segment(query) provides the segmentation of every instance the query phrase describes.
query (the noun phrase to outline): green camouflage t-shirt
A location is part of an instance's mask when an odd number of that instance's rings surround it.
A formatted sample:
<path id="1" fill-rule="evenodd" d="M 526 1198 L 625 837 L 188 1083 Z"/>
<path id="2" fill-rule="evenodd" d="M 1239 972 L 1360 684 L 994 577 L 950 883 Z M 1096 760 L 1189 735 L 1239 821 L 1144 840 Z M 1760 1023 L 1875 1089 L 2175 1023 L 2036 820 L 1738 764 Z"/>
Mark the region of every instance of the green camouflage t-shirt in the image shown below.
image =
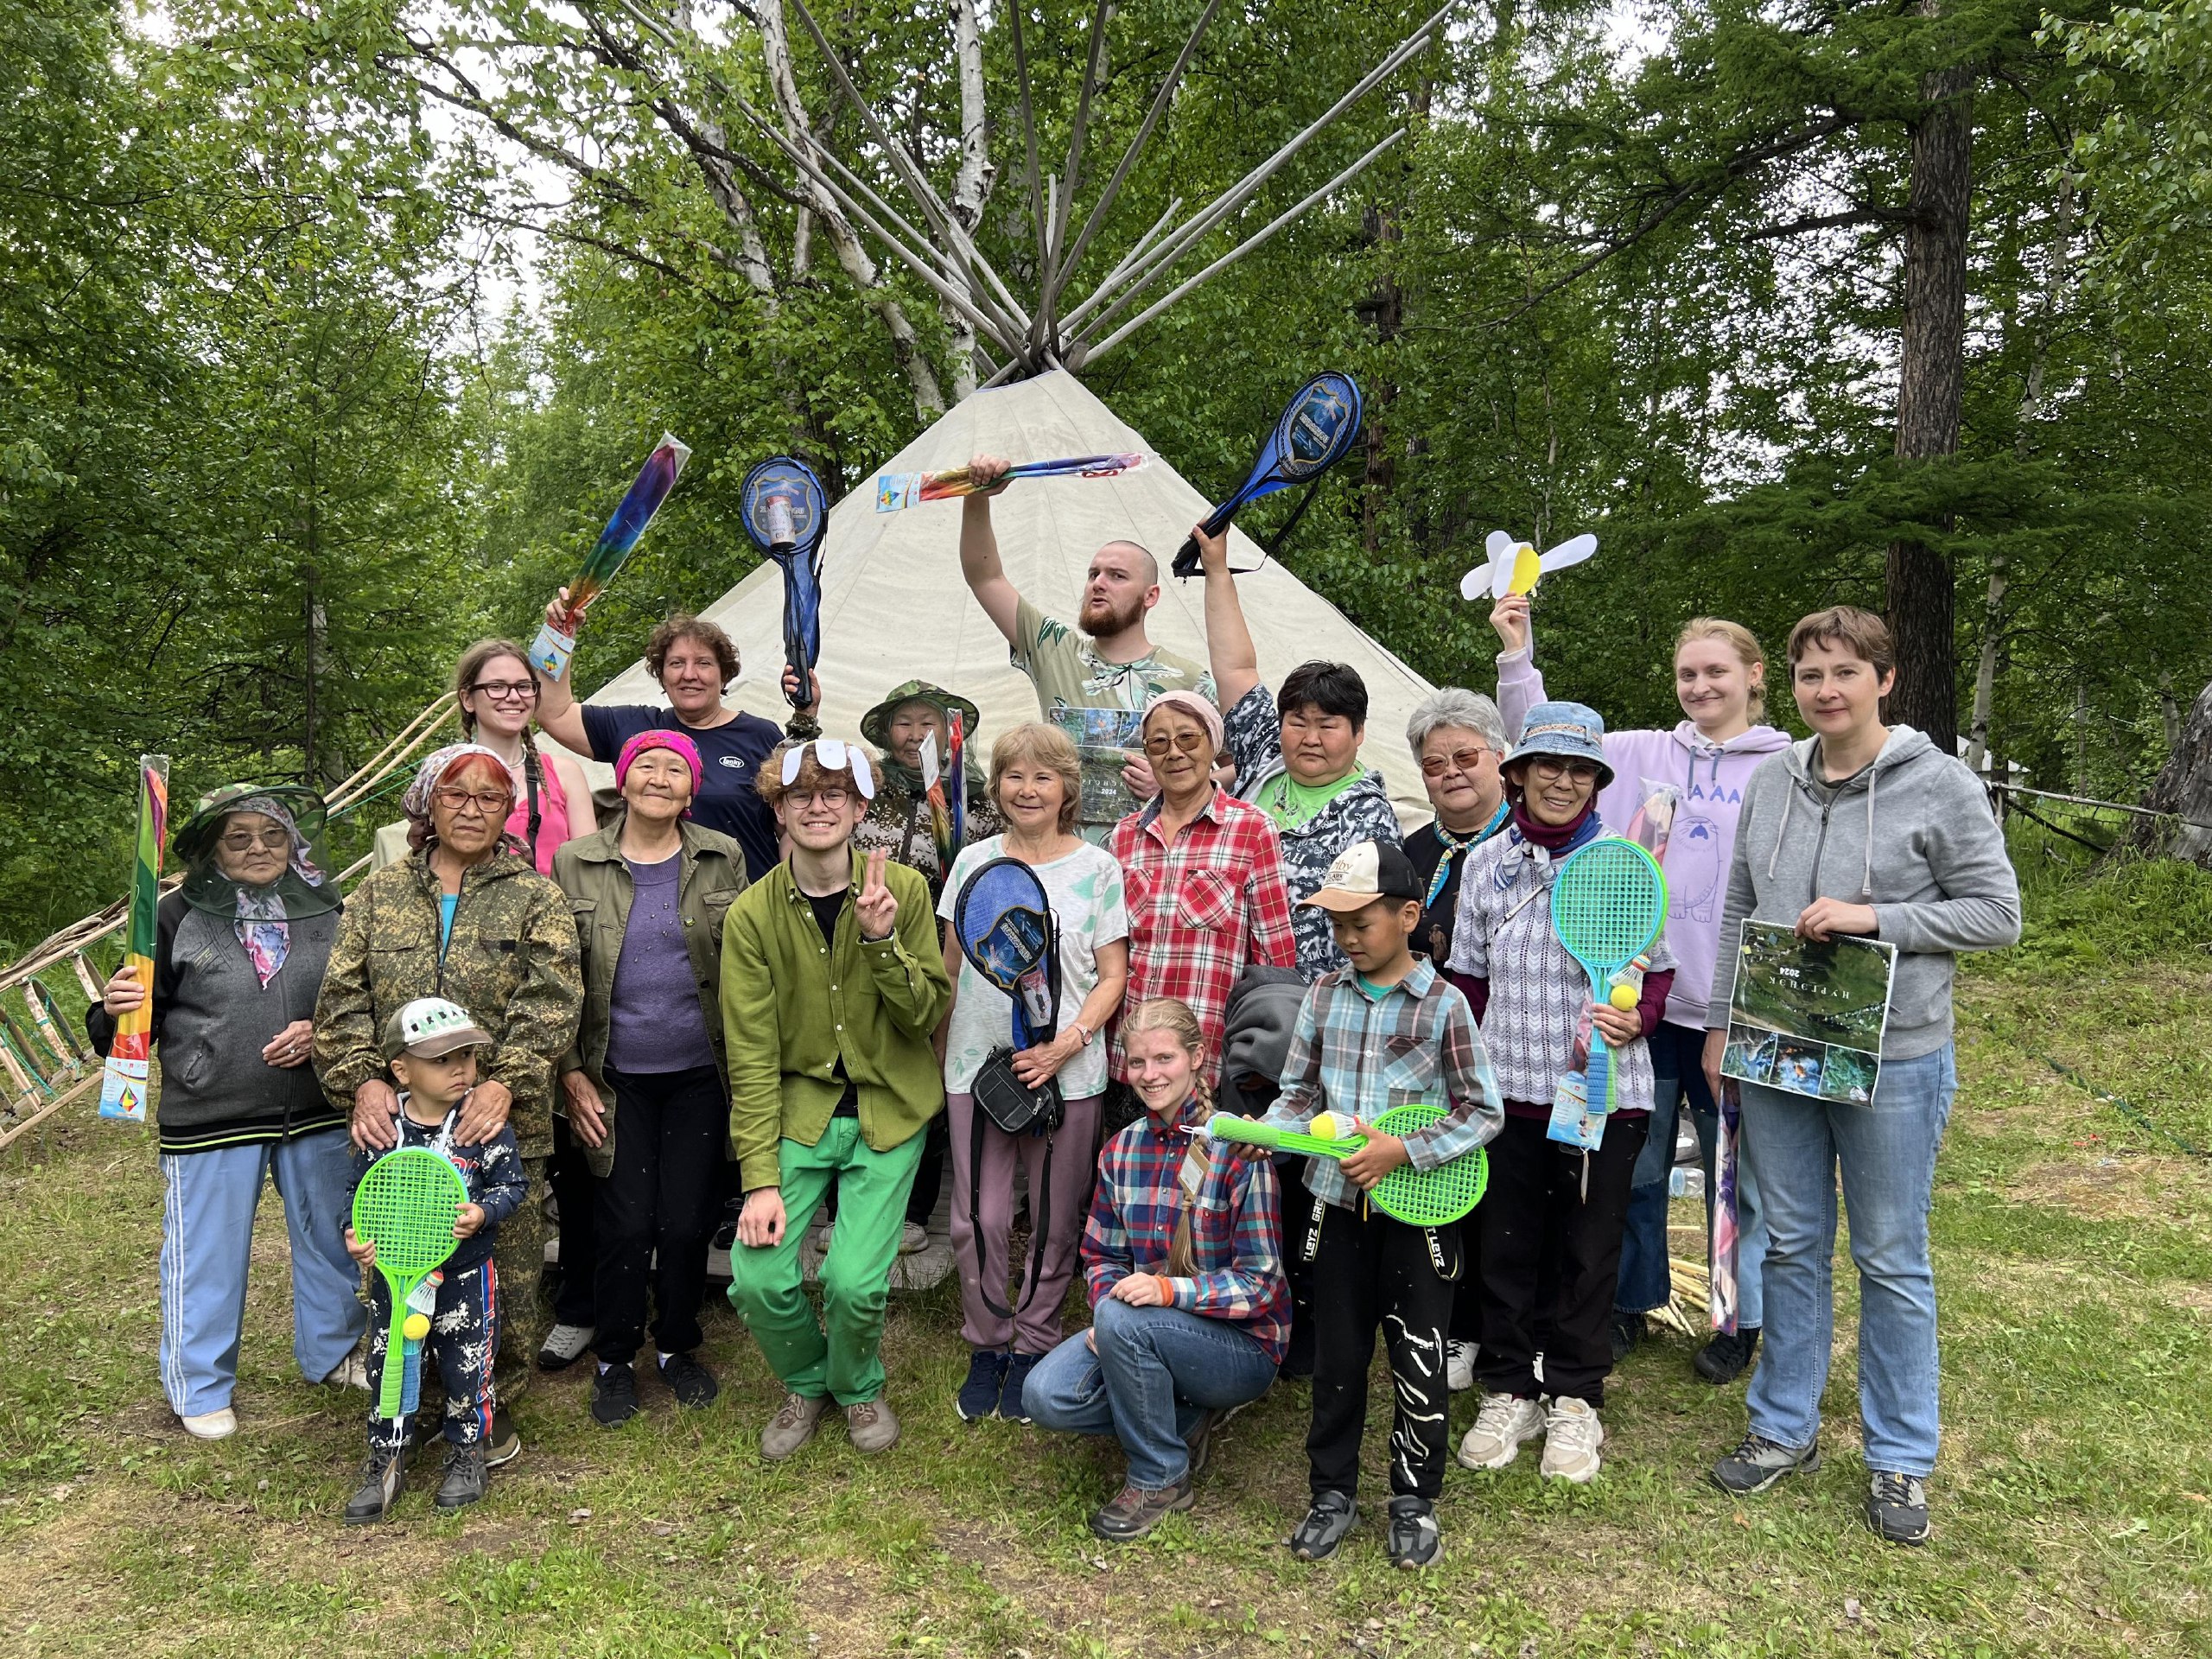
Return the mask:
<path id="1" fill-rule="evenodd" d="M 1103 846 L 1113 824 L 1135 807 L 1138 799 L 1121 779 L 1122 765 L 1129 755 L 1141 753 L 1139 728 L 1142 709 L 1154 696 L 1171 690 L 1193 690 L 1217 703 L 1215 683 L 1205 666 L 1160 648 L 1128 664 L 1109 663 L 1098 655 L 1091 640 L 1068 625 L 1046 615 L 1025 598 L 1020 601 L 1012 662 L 1033 682 L 1043 718 L 1069 734 L 1083 760 L 1084 783 L 1079 825 L 1086 838 Z"/>

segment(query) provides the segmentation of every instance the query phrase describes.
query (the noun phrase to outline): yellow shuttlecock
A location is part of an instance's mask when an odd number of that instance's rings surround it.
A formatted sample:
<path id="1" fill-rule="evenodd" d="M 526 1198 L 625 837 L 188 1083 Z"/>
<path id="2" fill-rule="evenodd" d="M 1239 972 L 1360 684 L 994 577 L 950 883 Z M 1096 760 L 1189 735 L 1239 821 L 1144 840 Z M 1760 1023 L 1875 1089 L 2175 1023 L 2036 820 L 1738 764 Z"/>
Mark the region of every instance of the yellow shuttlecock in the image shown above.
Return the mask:
<path id="1" fill-rule="evenodd" d="M 409 1315 L 403 1326 L 403 1334 L 410 1340 L 419 1341 L 427 1336 L 430 1328 L 430 1321 L 428 1316 L 418 1312 Z"/>

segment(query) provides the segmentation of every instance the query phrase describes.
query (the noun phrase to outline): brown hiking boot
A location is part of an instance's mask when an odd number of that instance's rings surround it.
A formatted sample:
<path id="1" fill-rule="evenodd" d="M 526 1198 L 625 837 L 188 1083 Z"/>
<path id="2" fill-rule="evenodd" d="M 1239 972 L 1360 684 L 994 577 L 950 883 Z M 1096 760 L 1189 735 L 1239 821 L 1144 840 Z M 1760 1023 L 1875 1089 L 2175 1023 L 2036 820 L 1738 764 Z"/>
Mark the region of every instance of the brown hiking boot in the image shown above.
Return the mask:
<path id="1" fill-rule="evenodd" d="M 851 1442 L 856 1451 L 871 1455 L 889 1449 L 899 1439 L 899 1426 L 889 1406 L 880 1398 L 845 1407 Z"/>
<path id="2" fill-rule="evenodd" d="M 768 1460 L 781 1460 L 793 1454 L 812 1437 L 827 1401 L 822 1397 L 809 1397 L 792 1393 L 786 1395 L 782 1405 L 762 1433 L 761 1453 Z"/>
<path id="3" fill-rule="evenodd" d="M 1188 1474 L 1166 1490 L 1147 1491 L 1126 1484 L 1116 1497 L 1090 1516 L 1090 1529 L 1100 1538 L 1116 1542 L 1133 1541 L 1147 1535 L 1169 1514 L 1191 1509 L 1195 1500 L 1192 1481 Z"/>

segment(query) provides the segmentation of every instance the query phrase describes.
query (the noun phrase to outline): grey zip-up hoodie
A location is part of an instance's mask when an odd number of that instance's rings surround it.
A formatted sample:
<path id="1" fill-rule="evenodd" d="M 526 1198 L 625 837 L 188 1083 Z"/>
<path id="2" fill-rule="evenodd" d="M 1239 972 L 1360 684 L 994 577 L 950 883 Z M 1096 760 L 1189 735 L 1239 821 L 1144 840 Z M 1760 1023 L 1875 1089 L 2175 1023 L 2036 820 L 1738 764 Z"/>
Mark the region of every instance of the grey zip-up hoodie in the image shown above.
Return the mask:
<path id="1" fill-rule="evenodd" d="M 1878 938 L 1897 946 L 1898 956 L 1883 1052 L 1885 1058 L 1910 1059 L 1937 1051 L 1951 1039 L 1954 957 L 1957 951 L 2009 947 L 2021 936 L 2022 911 L 2017 879 L 1981 786 L 1968 769 L 1912 728 L 1895 725 L 1873 764 L 1853 779 L 1832 786 L 1815 774 L 1817 739 L 1801 740 L 1760 766 L 1746 790 L 1738 825 L 1707 1023 L 1712 1029 L 1726 1028 L 1744 919 L 1789 925 L 1818 896 L 1873 906 Z"/>

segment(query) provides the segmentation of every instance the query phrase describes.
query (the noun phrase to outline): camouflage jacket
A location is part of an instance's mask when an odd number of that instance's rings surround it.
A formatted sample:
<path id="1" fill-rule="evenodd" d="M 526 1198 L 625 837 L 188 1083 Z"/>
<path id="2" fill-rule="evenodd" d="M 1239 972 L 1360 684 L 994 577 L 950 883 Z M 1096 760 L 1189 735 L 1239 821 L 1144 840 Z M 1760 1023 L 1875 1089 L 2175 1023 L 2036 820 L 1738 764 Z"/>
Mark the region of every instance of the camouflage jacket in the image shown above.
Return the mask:
<path id="1" fill-rule="evenodd" d="M 350 895 L 329 959 L 315 1016 L 315 1069 L 333 1103 L 350 1112 L 353 1094 L 362 1083 L 387 1076 L 380 1040 L 385 1022 L 405 1001 L 440 995 L 461 1004 L 495 1041 L 480 1055 L 480 1077 L 504 1084 L 512 1093 L 511 1121 L 521 1154 L 527 1158 L 550 1154 L 555 1065 L 575 1039 L 583 999 L 578 941 L 569 901 L 556 885 L 505 849 L 465 873 L 448 945 L 440 950 L 440 885 L 423 852 L 368 876 Z"/>

